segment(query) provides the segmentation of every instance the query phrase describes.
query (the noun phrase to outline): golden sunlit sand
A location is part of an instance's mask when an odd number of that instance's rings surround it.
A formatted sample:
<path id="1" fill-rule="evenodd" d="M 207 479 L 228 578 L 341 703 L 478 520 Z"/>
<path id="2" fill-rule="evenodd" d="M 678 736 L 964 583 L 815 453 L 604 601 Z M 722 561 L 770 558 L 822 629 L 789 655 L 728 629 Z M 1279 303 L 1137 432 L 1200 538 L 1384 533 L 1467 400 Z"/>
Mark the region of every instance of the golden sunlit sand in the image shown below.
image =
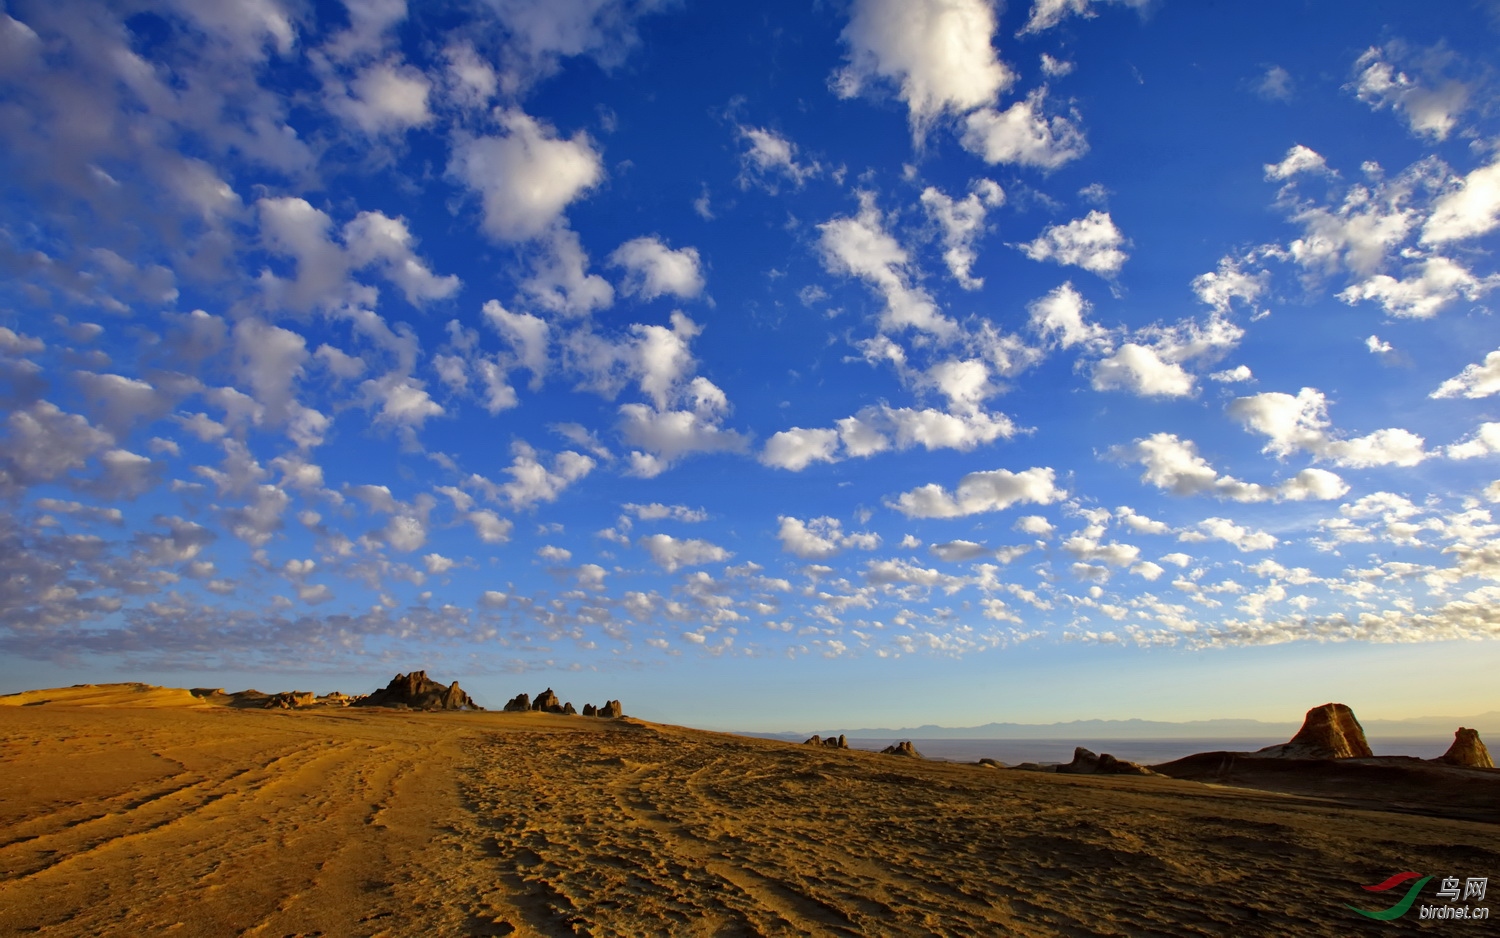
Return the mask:
<path id="1" fill-rule="evenodd" d="M 1359 803 L 1340 803 L 1336 787 L 1315 798 L 1162 777 L 1056 775 L 821 748 L 638 722 L 535 713 L 407 712 L 380 708 L 240 709 L 186 690 L 103 684 L 0 697 L 0 935 L 76 935 L 850 935 L 1347 935 L 1393 928 L 1359 918 L 1344 905 L 1389 906 L 1359 889 L 1399 871 L 1481 876 L 1500 868 L 1500 827 L 1400 793 L 1396 810 L 1381 810 L 1378 784 L 1346 792 Z M 1464 770 L 1490 793 L 1500 792 L 1496 770 Z"/>

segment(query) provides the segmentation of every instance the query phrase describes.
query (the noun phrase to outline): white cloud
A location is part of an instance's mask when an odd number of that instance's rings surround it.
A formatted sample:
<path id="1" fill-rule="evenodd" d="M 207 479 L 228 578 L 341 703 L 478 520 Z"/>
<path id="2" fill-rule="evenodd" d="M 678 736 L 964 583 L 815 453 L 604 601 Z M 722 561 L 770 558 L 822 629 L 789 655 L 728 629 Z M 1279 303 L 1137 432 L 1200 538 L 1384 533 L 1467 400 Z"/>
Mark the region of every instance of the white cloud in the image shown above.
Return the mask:
<path id="1" fill-rule="evenodd" d="M 1043 74 L 1049 77 L 1062 77 L 1072 73 L 1076 67 L 1074 62 L 1058 59 L 1045 52 L 1040 55 L 1040 63 Z"/>
<path id="2" fill-rule="evenodd" d="M 1190 396 L 1196 392 L 1194 378 L 1175 362 L 1164 361 L 1154 350 L 1134 343 L 1125 343 L 1114 354 L 1095 363 L 1093 367 L 1092 386 L 1097 390 L 1123 390 L 1145 397 L 1177 397 Z"/>
<path id="3" fill-rule="evenodd" d="M 446 66 L 444 80 L 447 96 L 460 107 L 473 110 L 483 109 L 494 97 L 499 88 L 499 77 L 491 65 L 480 56 L 469 41 L 452 43 L 442 51 Z"/>
<path id="4" fill-rule="evenodd" d="M 437 276 L 415 252 L 416 243 L 403 218 L 391 218 L 379 212 L 361 212 L 340 230 L 343 248 L 331 238 L 332 218 L 298 197 L 260 199 L 256 204 L 262 243 L 273 253 L 297 260 L 296 278 L 288 281 L 265 270 L 259 280 L 272 304 L 283 304 L 299 311 L 336 306 L 348 301 L 355 286 L 350 280 L 351 271 L 373 267 L 402 290 L 409 302 L 415 305 L 452 296 L 462 284 L 457 275 Z"/>
<path id="5" fill-rule="evenodd" d="M 1109 331 L 1096 323 L 1086 323 L 1083 319 L 1092 307 L 1073 286 L 1071 282 L 1066 282 L 1028 306 L 1030 327 L 1045 338 L 1055 338 L 1061 347 L 1068 348 L 1078 345 L 1094 348 L 1105 346 L 1109 343 Z"/>
<path id="6" fill-rule="evenodd" d="M 535 303 L 550 311 L 573 317 L 585 316 L 595 309 L 608 307 L 614 300 L 614 289 L 603 277 L 588 272 L 588 256 L 577 233 L 568 228 L 554 228 L 542 237 L 533 261 L 533 274 L 522 282 L 522 287 Z"/>
<path id="7" fill-rule="evenodd" d="M 1351 305 L 1363 300 L 1376 300 L 1390 315 L 1407 318 L 1430 318 L 1444 307 L 1460 297 L 1476 300 L 1500 283 L 1500 277 L 1495 276 L 1479 279 L 1462 266 L 1445 257 L 1433 256 L 1415 265 L 1416 273 L 1407 279 L 1400 280 L 1385 274 L 1377 274 L 1338 293 L 1339 299 Z"/>
<path id="8" fill-rule="evenodd" d="M 876 549 L 880 543 L 879 535 L 873 533 L 863 532 L 844 534 L 840 520 L 829 517 L 812 518 L 805 522 L 792 516 L 778 516 L 780 526 L 777 536 L 781 543 L 783 551 L 805 559 L 826 559 L 834 556 L 846 548 L 869 550 Z"/>
<path id="9" fill-rule="evenodd" d="M 1180 496 L 1204 494 L 1240 502 L 1327 500 L 1342 496 L 1349 489 L 1336 474 L 1320 469 L 1304 469 L 1292 478 L 1273 487 L 1244 482 L 1227 475 L 1222 475 L 1200 456 L 1194 443 L 1163 432 L 1110 451 L 1115 457 L 1137 462 L 1145 468 L 1142 479 L 1158 488 Z"/>
<path id="10" fill-rule="evenodd" d="M 519 110 L 499 111 L 496 118 L 507 133 L 503 136 L 471 138 L 458 144 L 453 152 L 448 171 L 482 197 L 484 230 L 500 241 L 523 241 L 539 237 L 558 222 L 568 205 L 598 184 L 603 178 L 603 164 L 587 135 L 580 131 L 568 140 L 558 136 L 555 130 Z"/>
<path id="11" fill-rule="evenodd" d="M 490 544 L 508 543 L 514 524 L 508 519 L 500 518 L 495 512 L 488 510 L 478 510 L 467 513 L 468 519 L 475 529 L 476 534 L 483 543 Z"/>
<path id="12" fill-rule="evenodd" d="M 1111 276 L 1119 271 L 1129 256 L 1121 249 L 1128 243 L 1107 213 L 1095 210 L 1083 218 L 1076 219 L 1066 224 L 1048 227 L 1036 240 L 1019 246 L 1030 259 L 1038 261 L 1051 260 L 1059 264 L 1078 266 L 1102 276 Z"/>
<path id="13" fill-rule="evenodd" d="M 922 288 L 912 285 L 909 269 L 909 255 L 890 234 L 885 231 L 881 214 L 875 206 L 873 194 L 864 191 L 860 195 L 861 208 L 858 216 L 836 218 L 818 226 L 821 234 L 819 242 L 825 268 L 833 273 L 854 276 L 864 280 L 884 297 L 886 305 L 881 317 L 882 331 L 897 332 L 909 327 L 943 338 L 956 334 L 957 326 L 953 321 L 940 313 L 931 296 Z"/>
<path id="14" fill-rule="evenodd" d="M 531 314 L 511 312 L 505 309 L 498 301 L 490 300 L 484 304 L 482 311 L 486 322 L 511 345 L 516 361 L 532 373 L 532 388 L 537 388 L 549 370 L 549 350 L 551 342 L 551 327 L 545 320 Z"/>
<path id="15" fill-rule="evenodd" d="M 832 429 L 808 429 L 796 427 L 774 434 L 765 444 L 759 460 L 766 465 L 798 472 L 814 462 L 837 462 L 837 453 L 840 443 L 839 431 Z"/>
<path id="16" fill-rule="evenodd" d="M 401 132 L 430 123 L 434 117 L 427 104 L 432 90 L 431 83 L 421 71 L 396 59 L 363 66 L 345 90 L 335 83 L 326 99 L 330 111 L 342 117 L 371 137 Z"/>
<path id="17" fill-rule="evenodd" d="M 1238 298 L 1251 307 L 1268 288 L 1269 272 L 1264 270 L 1251 275 L 1242 269 L 1240 261 L 1232 257 L 1221 258 L 1217 271 L 1202 274 L 1193 280 L 1192 287 L 1199 300 L 1210 306 L 1218 313 L 1225 314 L 1230 313 L 1232 300 Z"/>
<path id="18" fill-rule="evenodd" d="M 1200 541 L 1211 538 L 1221 540 L 1234 546 L 1242 552 L 1268 550 L 1276 546 L 1278 539 L 1266 532 L 1250 530 L 1222 517 L 1213 517 L 1200 522 L 1196 532 L 1185 532 L 1179 537 L 1186 541 Z"/>
<path id="19" fill-rule="evenodd" d="M 1018 473 L 1002 470 L 970 473 L 962 477 L 952 495 L 937 484 L 929 484 L 901 494 L 889 504 L 908 517 L 927 518 L 952 518 L 1003 510 L 1017 503 L 1048 504 L 1061 500 L 1067 494 L 1056 486 L 1054 469 L 1042 467 L 1035 467 Z"/>
<path id="20" fill-rule="evenodd" d="M 1138 547 L 1117 542 L 1101 543 L 1096 539 L 1079 535 L 1065 539 L 1059 546 L 1080 561 L 1088 563 L 1101 563 L 1118 567 L 1129 567 L 1138 560 L 1140 552 Z"/>
<path id="21" fill-rule="evenodd" d="M 952 563 L 964 562 L 992 556 L 993 552 L 983 544 L 966 540 L 960 539 L 938 544 L 934 544 L 929 547 L 929 551 L 944 561 Z"/>
<path id="22" fill-rule="evenodd" d="M 1242 364 L 1233 368 L 1209 374 L 1209 379 L 1219 383 L 1242 383 L 1254 380 L 1253 371 L 1247 366 Z"/>
<path id="23" fill-rule="evenodd" d="M 1462 397 L 1474 399 L 1500 394 L 1500 349 L 1487 354 L 1483 362 L 1467 365 L 1458 375 L 1445 381 L 1428 396 L 1435 399 Z"/>
<path id="24" fill-rule="evenodd" d="M 1288 150 L 1282 161 L 1275 164 L 1264 164 L 1264 171 L 1267 179 L 1285 180 L 1300 173 L 1312 173 L 1316 174 L 1329 172 L 1326 162 L 1323 156 L 1312 149 L 1297 143 Z"/>
<path id="25" fill-rule="evenodd" d="M 669 519 L 687 523 L 698 523 L 708 520 L 708 513 L 701 509 L 693 509 L 683 505 L 665 505 L 660 503 L 642 504 L 627 503 L 621 506 L 623 510 L 641 521 L 648 521 Z"/>
<path id="26" fill-rule="evenodd" d="M 1014 526 L 1015 530 L 1035 536 L 1044 538 L 1049 536 L 1056 528 L 1044 517 L 1037 515 L 1029 515 L 1019 518 Z"/>
<path id="27" fill-rule="evenodd" d="M 1070 14 L 1086 18 L 1097 16 L 1093 8 L 1094 4 L 1101 2 L 1116 2 L 1132 7 L 1144 7 L 1150 0 L 1033 0 L 1032 8 L 1026 24 L 1016 35 L 1021 36 L 1038 33 L 1054 27 Z"/>
<path id="28" fill-rule="evenodd" d="M 539 558 L 553 564 L 566 564 L 572 557 L 572 553 L 566 549 L 551 545 L 545 545 L 537 549 L 536 553 Z"/>
<path id="29" fill-rule="evenodd" d="M 620 407 L 620 433 L 626 444 L 640 448 L 631 454 L 631 474 L 647 478 L 656 476 L 682 457 L 694 453 L 723 452 L 744 452 L 751 441 L 740 432 L 723 428 L 720 423 L 728 405 L 703 403 L 691 410 L 656 410 L 644 404 L 627 404 Z M 696 378 L 694 384 L 700 383 L 717 392 L 717 388 L 705 379 Z M 717 401 L 722 401 L 722 392 L 718 392 Z"/>
<path id="30" fill-rule="evenodd" d="M 1468 106 L 1469 88 L 1459 81 L 1446 81 L 1435 87 L 1429 78 L 1414 78 L 1392 65 L 1387 58 L 1405 58 L 1405 49 L 1398 43 L 1391 43 L 1383 49 L 1369 48 L 1354 64 L 1359 73 L 1353 84 L 1353 89 L 1359 99 L 1377 110 L 1389 107 L 1400 113 L 1415 134 L 1441 141 L 1457 126 L 1458 118 Z"/>
<path id="31" fill-rule="evenodd" d="M 1040 86 L 1002 112 L 988 106 L 974 111 L 965 119 L 961 145 L 990 164 L 1018 164 L 1052 170 L 1083 156 L 1089 148 L 1085 135 L 1078 126 L 1079 116 L 1075 110 L 1069 117 L 1046 114 L 1046 88 Z"/>
<path id="32" fill-rule="evenodd" d="M 409 302 L 416 305 L 429 300 L 444 299 L 454 294 L 460 287 L 460 280 L 456 275 L 436 276 L 415 253 L 416 239 L 411 235 L 403 218 L 391 218 L 379 212 L 366 211 L 360 213 L 344 227 L 342 234 L 352 265 L 357 268 L 379 263 L 387 277 L 401 288 Z"/>
<path id="33" fill-rule="evenodd" d="M 753 182 L 774 193 L 776 177 L 785 178 L 798 187 L 821 172 L 822 168 L 818 162 L 798 163 L 796 144 L 780 134 L 770 129 L 740 126 L 738 130 L 740 137 L 748 143 L 748 148 L 741 158 L 742 168 L 739 178 L 740 188 L 747 188 Z M 707 195 L 706 190 L 703 197 L 704 210 L 699 210 L 700 216 L 707 207 Z"/>
<path id="34" fill-rule="evenodd" d="M 635 23 L 640 17 L 669 7 L 671 3 L 651 0 L 487 0 L 485 5 L 499 17 L 506 37 L 505 54 L 500 60 L 507 64 L 502 84 L 507 92 L 523 91 L 530 83 L 553 74 L 564 57 L 589 56 L 606 70 L 619 66 L 639 41 Z"/>
<path id="35" fill-rule="evenodd" d="M 1425 451 L 1423 438 L 1404 429 L 1391 428 L 1378 430 L 1363 437 L 1351 439 L 1336 439 L 1331 435 L 1325 395 L 1313 388 L 1304 388 L 1295 396 L 1279 392 L 1268 392 L 1237 399 L 1229 405 L 1228 412 L 1248 428 L 1265 434 L 1269 439 L 1262 451 L 1279 456 L 1302 450 L 1341 466 L 1360 468 L 1385 465 L 1414 466 L 1433 454 Z"/>
<path id="36" fill-rule="evenodd" d="M 516 510 L 527 508 L 539 503 L 555 501 L 565 489 L 588 475 L 596 465 L 595 459 L 573 451 L 565 451 L 554 457 L 551 469 L 543 465 L 536 450 L 525 442 L 517 440 L 512 445 L 513 462 L 503 471 L 512 477 L 512 481 L 499 485 L 498 490 Z"/>
<path id="37" fill-rule="evenodd" d="M 973 244 L 985 230 L 984 221 L 988 209 L 1000 207 L 1004 202 L 1004 193 L 999 185 L 988 179 L 980 179 L 971 184 L 971 193 L 963 201 L 956 201 L 936 188 L 929 186 L 921 193 L 921 201 L 929 218 L 941 228 L 945 248 L 944 259 L 954 279 L 966 290 L 974 290 L 983 286 L 983 279 L 972 276 L 972 267 L 977 259 Z"/>
<path id="38" fill-rule="evenodd" d="M 1500 225 L 1500 158 L 1488 165 L 1469 173 L 1456 188 L 1442 195 L 1434 204 L 1430 215 L 1423 226 L 1420 241 L 1425 244 L 1440 244 L 1471 238 L 1488 232 Z"/>
<path id="39" fill-rule="evenodd" d="M 849 49 L 849 64 L 836 75 L 835 88 L 841 97 L 854 97 L 869 83 L 885 80 L 897 86 L 900 99 L 907 104 L 914 135 L 919 136 L 943 112 L 963 113 L 990 103 L 1014 81 L 1014 74 L 999 60 L 991 43 L 996 25 L 995 12 L 988 0 L 856 0 L 842 37 Z"/>
<path id="40" fill-rule="evenodd" d="M 286 419 L 294 401 L 295 383 L 304 372 L 304 367 L 309 357 L 304 338 L 299 334 L 252 317 L 243 319 L 234 327 L 235 369 L 240 380 L 249 386 L 255 397 L 274 421 Z"/>
<path id="41" fill-rule="evenodd" d="M 1478 427 L 1469 439 L 1447 447 L 1446 454 L 1449 458 L 1461 460 L 1480 457 L 1500 452 L 1500 422 L 1485 422 Z"/>
<path id="42" fill-rule="evenodd" d="M 1256 92 L 1263 98 L 1274 101 L 1290 101 L 1294 94 L 1293 80 L 1291 74 L 1284 68 L 1278 65 L 1270 65 L 1255 86 Z"/>
<path id="43" fill-rule="evenodd" d="M 665 534 L 653 534 L 639 539 L 638 544 L 646 549 L 656 563 L 668 572 L 674 572 L 681 567 L 724 561 L 732 557 L 732 553 L 719 546 L 702 539 L 677 539 Z"/>
<path id="44" fill-rule="evenodd" d="M 762 450 L 760 460 L 763 464 L 798 471 L 815 461 L 836 462 L 846 458 L 867 457 L 892 448 L 903 450 L 919 445 L 930 451 L 941 449 L 969 450 L 977 446 L 1013 436 L 1018 430 L 1008 417 L 975 409 L 956 414 L 931 409 L 894 408 L 883 404 L 863 408 L 857 415 L 836 421 L 837 429 L 809 429 L 797 427 L 773 435 Z"/>
<path id="45" fill-rule="evenodd" d="M 649 300 L 668 294 L 687 299 L 694 298 L 702 292 L 704 284 L 698 251 L 691 247 L 675 250 L 669 248 L 656 237 L 640 237 L 624 243 L 610 257 L 610 263 L 627 269 L 627 279 L 623 288 L 625 293 Z"/>
<path id="46" fill-rule="evenodd" d="M 1370 353 L 1379 356 L 1385 356 L 1391 354 L 1394 350 L 1393 346 L 1388 342 L 1382 340 L 1377 336 L 1372 334 L 1368 336 L 1365 342 L 1365 346 Z"/>

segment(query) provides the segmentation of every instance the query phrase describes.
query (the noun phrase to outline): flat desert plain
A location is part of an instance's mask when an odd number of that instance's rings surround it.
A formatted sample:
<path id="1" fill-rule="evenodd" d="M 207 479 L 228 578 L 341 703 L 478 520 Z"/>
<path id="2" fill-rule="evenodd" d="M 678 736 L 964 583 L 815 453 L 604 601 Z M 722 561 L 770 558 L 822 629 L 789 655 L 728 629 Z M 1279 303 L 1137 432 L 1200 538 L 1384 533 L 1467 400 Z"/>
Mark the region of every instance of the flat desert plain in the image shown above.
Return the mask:
<path id="1" fill-rule="evenodd" d="M 1359 807 L 1333 800 L 1153 777 L 1053 775 L 818 748 L 634 721 L 484 712 L 419 713 L 378 709 L 246 710 L 205 704 L 184 691 L 103 685 L 4 698 L 0 719 L 0 934 L 229 936 L 688 935 L 1351 935 L 1447 928 L 1478 935 L 1493 923 L 1367 921 L 1344 907 L 1384 908 L 1392 899 L 1360 890 L 1399 871 L 1482 876 L 1500 871 L 1500 824 L 1459 818 Z"/>

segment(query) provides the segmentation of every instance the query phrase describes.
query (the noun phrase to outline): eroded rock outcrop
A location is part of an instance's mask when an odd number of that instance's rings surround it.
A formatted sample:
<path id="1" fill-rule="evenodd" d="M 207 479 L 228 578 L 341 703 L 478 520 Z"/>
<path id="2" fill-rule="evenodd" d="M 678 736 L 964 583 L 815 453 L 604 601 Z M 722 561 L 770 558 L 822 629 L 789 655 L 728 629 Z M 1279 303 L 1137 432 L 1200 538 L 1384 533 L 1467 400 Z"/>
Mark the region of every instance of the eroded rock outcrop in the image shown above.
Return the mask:
<path id="1" fill-rule="evenodd" d="M 1157 773 L 1136 763 L 1119 759 L 1108 753 L 1098 755 L 1083 747 L 1076 747 L 1073 760 L 1068 764 L 1056 766 L 1055 772 L 1067 774 L 1111 774 L 1134 775 L 1152 775 Z"/>
<path id="2" fill-rule="evenodd" d="M 1454 741 L 1448 750 L 1434 761 L 1447 764 L 1478 768 L 1496 768 L 1492 758 L 1476 729 L 1460 727 L 1456 732 Z"/>
<path id="3" fill-rule="evenodd" d="M 1309 710 L 1301 728 L 1288 743 L 1264 748 L 1255 754 L 1262 757 L 1301 759 L 1323 759 L 1368 758 L 1373 756 L 1361 726 L 1348 706 L 1340 703 L 1328 703 Z"/>
<path id="4" fill-rule="evenodd" d="M 521 693 L 506 703 L 503 709 L 504 712 L 529 712 L 531 709 L 531 702 L 530 695 L 526 693 Z"/>
<path id="5" fill-rule="evenodd" d="M 532 704 L 532 711 L 554 713 L 561 713 L 563 708 L 561 702 L 553 690 L 550 687 L 536 697 Z"/>
<path id="6" fill-rule="evenodd" d="M 578 711 L 571 702 L 566 702 L 563 706 L 561 712 L 565 715 L 577 715 Z"/>
<path id="7" fill-rule="evenodd" d="M 849 749 L 846 737 L 842 734 L 837 737 L 831 737 L 824 739 L 815 733 L 812 737 L 805 741 L 805 745 L 819 746 L 821 747 L 839 749 Z"/>
<path id="8" fill-rule="evenodd" d="M 597 711 L 597 716 L 601 718 L 616 719 L 623 717 L 622 703 L 618 700 L 610 700 L 602 707 Z"/>
<path id="9" fill-rule="evenodd" d="M 353 702 L 353 706 L 372 706 L 399 707 L 422 710 L 458 710 L 462 709 L 483 710 L 460 687 L 457 681 L 446 686 L 428 678 L 425 671 L 415 671 L 408 674 L 397 674 L 387 686 Z"/>
<path id="10" fill-rule="evenodd" d="M 923 758 L 920 752 L 917 751 L 911 741 L 902 741 L 885 748 L 880 752 L 884 754 L 915 758 Z"/>
<path id="11" fill-rule="evenodd" d="M 263 705 L 265 709 L 294 709 L 311 706 L 317 703 L 317 695 L 313 692 L 290 691 L 277 693 L 269 697 Z"/>
<path id="12" fill-rule="evenodd" d="M 586 717 L 596 717 L 598 714 L 598 708 L 591 704 L 586 703 L 583 708 L 582 715 Z"/>

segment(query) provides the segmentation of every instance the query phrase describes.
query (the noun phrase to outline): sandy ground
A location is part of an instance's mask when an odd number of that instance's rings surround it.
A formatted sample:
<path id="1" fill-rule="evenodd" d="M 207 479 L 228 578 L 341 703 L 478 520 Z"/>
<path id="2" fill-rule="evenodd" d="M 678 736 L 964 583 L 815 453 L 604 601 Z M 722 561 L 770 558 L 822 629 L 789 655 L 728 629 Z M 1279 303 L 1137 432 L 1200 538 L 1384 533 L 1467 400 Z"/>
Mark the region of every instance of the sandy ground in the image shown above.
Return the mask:
<path id="1" fill-rule="evenodd" d="M 1464 877 L 1500 875 L 1500 824 L 1352 807 L 1313 798 L 1161 778 L 1056 776 L 832 750 L 641 723 L 534 714 L 236 710 L 162 692 L 97 689 L 0 700 L 0 935 L 714 935 L 1314 935 L 1397 934 L 1437 927 L 1481 934 L 1494 923 L 1368 922 L 1343 907 L 1391 905 L 1357 888 L 1405 870 Z"/>

